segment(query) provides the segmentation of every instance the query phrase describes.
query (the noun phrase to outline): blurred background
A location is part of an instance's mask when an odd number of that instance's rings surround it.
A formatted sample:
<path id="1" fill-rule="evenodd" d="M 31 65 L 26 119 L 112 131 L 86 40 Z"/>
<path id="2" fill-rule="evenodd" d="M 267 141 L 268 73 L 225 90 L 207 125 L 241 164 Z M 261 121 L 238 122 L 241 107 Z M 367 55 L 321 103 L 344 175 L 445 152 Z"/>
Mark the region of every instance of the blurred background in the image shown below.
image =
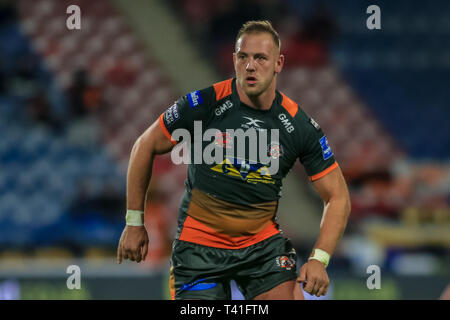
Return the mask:
<path id="1" fill-rule="evenodd" d="M 279 77 L 279 89 L 294 100 L 321 125 L 349 184 L 353 209 L 346 231 L 328 268 L 332 286 L 325 299 L 439 299 L 450 280 L 450 116 L 450 2 L 443 0 L 424 1 L 400 0 L 396 1 L 230 0 L 132 0 L 0 0 L 0 212 L 0 299 L 168 299 L 168 262 L 187 167 L 172 165 L 169 154 L 156 159 L 145 218 L 150 240 L 150 252 L 145 262 L 116 264 L 116 247 L 124 226 L 126 173 L 131 148 L 136 138 L 168 107 L 180 96 L 233 76 L 232 55 L 235 37 L 242 23 L 248 20 L 270 19 L 280 34 L 287 63 Z M 319 233 L 322 205 L 300 165 L 296 165 L 285 182 L 278 215 L 282 229 L 296 247 L 301 263 L 305 262 Z M 381 30 L 368 30 L 366 8 L 374 3 L 381 8 Z M 68 265 L 79 265 L 81 270 L 81 290 L 69 290 L 66 286 Z M 81 8 L 81 30 L 68 30 L 66 7 L 74 4 Z M 370 264 L 381 267 L 381 290 L 369 290 L 366 285 Z"/>

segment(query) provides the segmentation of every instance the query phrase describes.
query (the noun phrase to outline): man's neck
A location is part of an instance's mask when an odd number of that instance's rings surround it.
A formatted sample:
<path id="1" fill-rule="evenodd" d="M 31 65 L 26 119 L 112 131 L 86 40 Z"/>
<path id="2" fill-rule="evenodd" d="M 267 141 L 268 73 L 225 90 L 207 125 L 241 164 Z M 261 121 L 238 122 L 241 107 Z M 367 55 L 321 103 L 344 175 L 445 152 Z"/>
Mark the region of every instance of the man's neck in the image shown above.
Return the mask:
<path id="1" fill-rule="evenodd" d="M 276 94 L 276 80 L 274 80 L 267 90 L 258 96 L 250 97 L 246 94 L 240 86 L 238 82 L 236 82 L 236 87 L 240 100 L 245 104 L 249 106 L 258 110 L 269 110 L 275 98 Z"/>

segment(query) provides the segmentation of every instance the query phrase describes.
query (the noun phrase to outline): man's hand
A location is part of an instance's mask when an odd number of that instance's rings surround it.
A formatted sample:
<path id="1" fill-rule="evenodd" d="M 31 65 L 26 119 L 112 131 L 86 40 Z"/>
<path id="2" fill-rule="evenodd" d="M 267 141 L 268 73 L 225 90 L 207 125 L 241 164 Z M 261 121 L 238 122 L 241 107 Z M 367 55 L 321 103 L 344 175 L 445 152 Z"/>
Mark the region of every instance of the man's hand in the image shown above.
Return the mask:
<path id="1" fill-rule="evenodd" d="M 123 259 L 129 259 L 133 261 L 139 262 L 144 261 L 148 252 L 148 246 L 149 240 L 147 232 L 144 226 L 125 226 L 119 242 L 117 254 L 117 261 L 120 265 Z"/>
<path id="2" fill-rule="evenodd" d="M 318 297 L 327 294 L 328 288 L 330 283 L 325 267 L 323 263 L 315 259 L 311 259 L 301 267 L 299 277 L 297 278 L 297 282 L 303 283 L 303 289 L 311 295 L 315 295 Z"/>

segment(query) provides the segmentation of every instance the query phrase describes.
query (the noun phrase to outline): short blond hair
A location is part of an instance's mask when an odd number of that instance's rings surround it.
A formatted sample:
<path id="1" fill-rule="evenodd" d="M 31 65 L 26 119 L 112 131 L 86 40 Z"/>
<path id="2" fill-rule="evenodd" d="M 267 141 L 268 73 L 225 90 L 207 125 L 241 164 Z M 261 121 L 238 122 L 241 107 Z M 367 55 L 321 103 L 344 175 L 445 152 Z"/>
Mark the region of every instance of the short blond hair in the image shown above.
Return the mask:
<path id="1" fill-rule="evenodd" d="M 257 33 L 269 33 L 272 37 L 274 41 L 279 50 L 281 47 L 281 41 L 278 32 L 273 28 L 272 23 L 268 20 L 257 20 L 255 21 L 248 21 L 244 23 L 239 31 L 237 36 L 236 39 L 236 43 L 244 34 Z"/>

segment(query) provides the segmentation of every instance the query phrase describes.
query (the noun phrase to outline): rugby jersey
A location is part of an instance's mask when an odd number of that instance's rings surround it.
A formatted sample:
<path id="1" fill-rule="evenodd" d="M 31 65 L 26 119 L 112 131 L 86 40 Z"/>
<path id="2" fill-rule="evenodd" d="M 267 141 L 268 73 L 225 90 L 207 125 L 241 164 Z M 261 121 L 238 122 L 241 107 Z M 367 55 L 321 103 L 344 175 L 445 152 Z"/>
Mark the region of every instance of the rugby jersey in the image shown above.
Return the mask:
<path id="1" fill-rule="evenodd" d="M 159 123 L 165 135 L 173 144 L 186 143 L 184 147 L 190 151 L 185 193 L 183 197 L 179 212 L 177 239 L 214 247 L 233 249 L 243 248 L 254 244 L 280 232 L 276 219 L 278 200 L 281 196 L 282 181 L 298 159 L 304 167 L 311 181 L 317 180 L 338 167 L 326 137 L 320 126 L 301 109 L 298 104 L 278 90 L 270 109 L 266 110 L 258 110 L 247 105 L 240 101 L 236 88 L 236 79 L 232 78 L 215 84 L 205 89 L 194 91 L 180 98 L 159 117 Z M 207 163 L 203 158 L 207 153 L 215 157 L 213 162 Z M 245 139 L 238 139 L 238 134 L 245 134 Z M 210 133 L 207 137 L 202 135 L 209 129 Z M 277 161 L 277 165 L 273 166 L 273 161 Z"/>

